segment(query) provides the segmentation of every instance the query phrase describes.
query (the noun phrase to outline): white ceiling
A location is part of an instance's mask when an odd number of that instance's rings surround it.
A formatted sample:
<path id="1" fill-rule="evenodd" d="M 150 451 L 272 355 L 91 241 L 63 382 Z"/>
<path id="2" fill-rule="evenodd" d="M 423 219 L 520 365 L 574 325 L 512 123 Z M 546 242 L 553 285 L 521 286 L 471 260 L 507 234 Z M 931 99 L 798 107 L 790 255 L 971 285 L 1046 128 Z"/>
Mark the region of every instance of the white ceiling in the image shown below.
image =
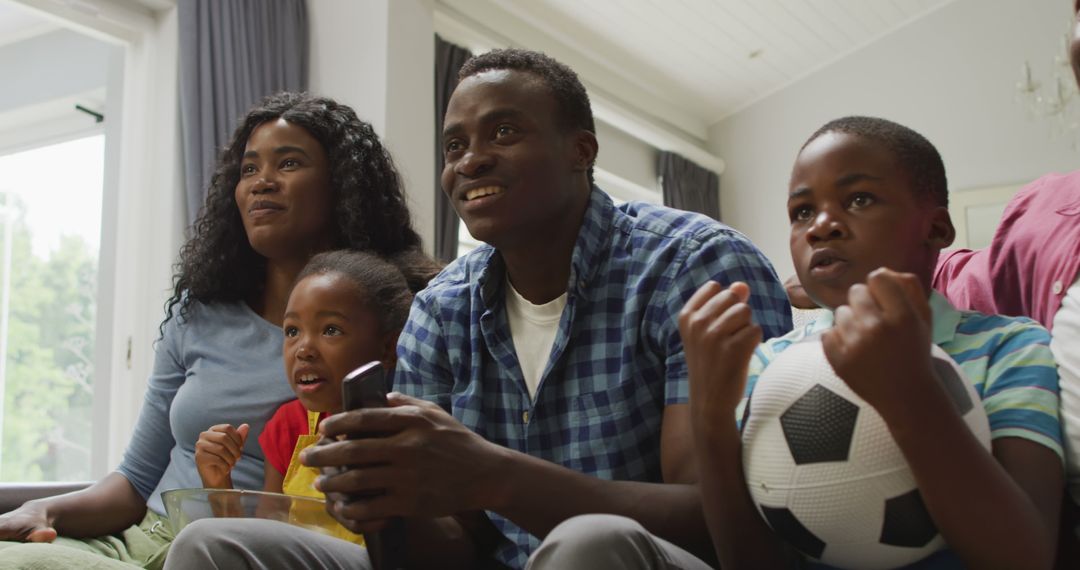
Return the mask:
<path id="1" fill-rule="evenodd" d="M 12 43 L 59 28 L 55 23 L 41 17 L 30 11 L 6 0 L 0 0 L 0 45 Z"/>
<path id="2" fill-rule="evenodd" d="M 642 97 L 663 102 L 674 110 L 665 119 L 691 133 L 678 113 L 689 115 L 706 127 L 954 0 L 440 0 L 444 4 L 514 41 L 522 35 L 509 28 L 508 13 L 520 24 L 533 27 L 647 94 Z M 531 48 L 548 50 L 549 46 L 526 45 Z"/>
<path id="3" fill-rule="evenodd" d="M 497 37 L 490 46 L 510 44 L 543 50 L 575 67 L 587 82 L 596 103 L 625 104 L 675 128 L 693 140 L 703 141 L 708 127 L 739 110 L 954 0 L 437 0 Z M 0 0 L 0 45 L 56 29 L 57 25 L 8 0 Z M 138 0 L 151 10 L 174 0 Z"/>

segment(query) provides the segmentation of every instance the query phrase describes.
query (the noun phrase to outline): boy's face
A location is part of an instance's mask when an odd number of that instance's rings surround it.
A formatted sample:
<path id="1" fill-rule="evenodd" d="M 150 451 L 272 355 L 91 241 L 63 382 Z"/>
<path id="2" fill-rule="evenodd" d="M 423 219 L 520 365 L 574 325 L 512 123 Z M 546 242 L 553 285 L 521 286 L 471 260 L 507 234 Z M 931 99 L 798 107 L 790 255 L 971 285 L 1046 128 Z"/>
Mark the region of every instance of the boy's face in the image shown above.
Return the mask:
<path id="1" fill-rule="evenodd" d="M 290 295 L 283 322 L 284 339 L 283 352 L 285 368 L 289 383 L 305 408 L 311 411 L 336 413 L 342 409 L 341 384 L 345 375 L 357 367 L 371 361 L 385 359 L 387 350 L 393 350 L 393 343 L 387 341 L 381 333 L 377 317 L 366 305 L 364 292 L 350 280 L 336 273 L 311 275 L 298 282 Z"/>
<path id="2" fill-rule="evenodd" d="M 829 132 L 820 136 L 805 147 L 797 158 L 791 177 L 788 202 L 791 253 L 798 277 L 807 294 L 820 306 L 832 308 L 845 304 L 849 286 L 865 281 L 868 274 L 879 266 L 919 275 L 928 292 L 930 277 L 940 249 L 952 241 L 952 227 L 946 209 L 934 206 L 911 186 L 910 178 L 900 168 L 892 153 L 881 145 L 851 134 Z"/>
<path id="3" fill-rule="evenodd" d="M 456 88 L 448 104 L 443 135 L 445 165 L 441 176 L 442 188 L 473 236 L 477 239 L 501 248 L 522 239 L 533 239 L 561 221 L 582 198 L 580 190 L 573 183 L 575 173 L 582 173 L 576 153 L 575 134 L 562 127 L 556 101 L 549 87 L 539 78 L 529 73 L 510 70 L 490 70 L 465 78 Z"/>

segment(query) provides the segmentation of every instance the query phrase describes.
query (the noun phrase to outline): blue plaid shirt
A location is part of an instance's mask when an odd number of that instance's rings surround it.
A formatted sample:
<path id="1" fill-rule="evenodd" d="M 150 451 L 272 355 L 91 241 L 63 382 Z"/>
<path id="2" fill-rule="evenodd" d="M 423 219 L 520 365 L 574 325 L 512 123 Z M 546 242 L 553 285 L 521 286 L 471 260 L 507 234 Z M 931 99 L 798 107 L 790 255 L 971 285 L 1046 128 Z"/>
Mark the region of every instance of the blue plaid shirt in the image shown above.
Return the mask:
<path id="1" fill-rule="evenodd" d="M 695 290 L 710 279 L 726 284 L 741 280 L 751 285 L 753 313 L 768 339 L 791 330 L 789 303 L 772 266 L 745 236 L 705 216 L 644 203 L 630 203 L 615 207 L 610 197 L 595 187 L 573 252 L 567 299 L 553 346 L 534 399 L 530 398 L 514 347 L 504 306 L 505 266 L 497 250 L 485 245 L 452 263 L 417 296 L 399 342 L 395 382 L 396 390 L 433 401 L 449 411 L 461 423 L 490 441 L 598 478 L 661 482 L 660 437 L 663 408 L 688 401 L 688 374 L 676 315 Z M 497 513 L 487 513 L 505 538 L 496 548 L 496 559 L 513 568 L 522 568 L 539 540 Z"/>

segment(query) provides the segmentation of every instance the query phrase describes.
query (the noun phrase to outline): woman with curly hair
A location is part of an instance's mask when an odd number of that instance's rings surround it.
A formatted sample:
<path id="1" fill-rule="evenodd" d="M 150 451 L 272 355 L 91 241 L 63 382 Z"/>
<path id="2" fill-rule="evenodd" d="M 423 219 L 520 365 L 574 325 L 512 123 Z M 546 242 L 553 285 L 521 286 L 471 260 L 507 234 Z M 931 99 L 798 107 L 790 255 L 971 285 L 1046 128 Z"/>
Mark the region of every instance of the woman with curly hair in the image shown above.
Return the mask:
<path id="1" fill-rule="evenodd" d="M 296 276 L 314 254 L 335 249 L 366 250 L 386 257 L 419 250 L 421 239 L 413 229 L 397 170 L 370 125 L 358 119 L 353 110 L 332 100 L 304 94 L 282 93 L 266 98 L 246 115 L 221 155 L 204 208 L 180 254 L 145 401 L 131 441 L 117 470 L 81 492 L 29 502 L 0 518 L 0 539 L 48 544 L 1 543 L 0 560 L 6 567 L 55 561 L 60 566 L 80 565 L 85 568 L 160 567 L 172 537 L 165 525 L 161 490 L 202 486 L 194 459 L 195 445 L 206 426 L 234 423 L 241 426 L 220 431 L 225 444 L 237 447 L 242 455 L 231 474 L 234 487 L 261 490 L 265 459 L 255 437 L 280 404 L 294 397 L 287 382 L 282 382 L 282 319 L 288 295 Z"/>

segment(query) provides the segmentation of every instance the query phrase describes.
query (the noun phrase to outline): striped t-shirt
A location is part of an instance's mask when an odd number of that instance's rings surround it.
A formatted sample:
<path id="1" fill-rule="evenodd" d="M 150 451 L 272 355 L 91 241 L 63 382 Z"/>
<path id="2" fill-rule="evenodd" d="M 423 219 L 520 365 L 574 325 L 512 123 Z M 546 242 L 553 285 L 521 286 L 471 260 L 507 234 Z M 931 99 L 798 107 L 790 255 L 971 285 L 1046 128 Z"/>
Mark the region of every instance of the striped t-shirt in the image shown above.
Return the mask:
<path id="1" fill-rule="evenodd" d="M 989 420 L 992 438 L 1017 437 L 1029 440 L 1052 449 L 1060 458 L 1064 458 L 1059 417 L 1059 391 L 1056 365 L 1049 347 L 1050 333 L 1033 320 L 1022 317 L 1009 317 L 957 310 L 940 293 L 932 292 L 929 300 L 933 315 L 933 341 L 957 362 L 979 395 Z M 833 325 L 833 313 L 826 312 L 814 322 L 780 337 L 765 342 L 757 348 L 749 366 L 746 392 L 736 411 L 736 419 L 742 418 L 751 393 L 759 376 L 773 359 L 790 345 L 810 335 L 826 330 Z"/>

